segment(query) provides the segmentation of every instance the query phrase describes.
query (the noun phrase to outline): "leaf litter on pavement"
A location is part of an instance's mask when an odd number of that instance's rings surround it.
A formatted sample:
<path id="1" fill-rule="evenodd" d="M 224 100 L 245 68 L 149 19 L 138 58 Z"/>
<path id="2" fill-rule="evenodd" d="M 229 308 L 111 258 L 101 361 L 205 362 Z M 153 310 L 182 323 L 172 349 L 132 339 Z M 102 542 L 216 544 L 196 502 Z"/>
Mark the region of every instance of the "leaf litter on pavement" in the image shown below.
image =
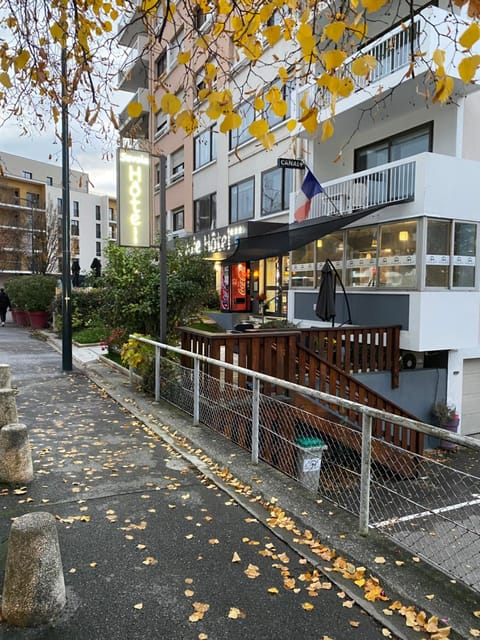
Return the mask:
<path id="1" fill-rule="evenodd" d="M 54 464 L 65 469 L 64 483 L 76 497 L 79 510 L 89 510 L 85 503 L 97 484 L 105 479 L 126 477 L 142 465 L 133 460 L 141 445 L 119 439 L 118 446 L 111 442 L 111 438 L 100 439 L 92 437 L 86 446 L 85 442 L 93 432 L 94 424 L 86 422 L 79 415 L 79 429 L 74 438 L 56 441 L 57 431 L 63 424 L 57 417 L 55 428 L 39 423 L 30 430 L 35 434 L 34 442 L 42 441 L 41 447 L 33 445 L 32 450 L 36 474 L 45 476 L 52 472 Z M 382 601 L 387 603 L 386 612 L 404 617 L 406 626 L 426 635 L 429 640 L 448 638 L 449 628 L 436 618 L 396 601 L 391 603 L 378 579 L 366 572 L 365 568 L 355 566 L 343 558 L 337 556 L 335 550 L 319 541 L 311 531 L 300 529 L 293 520 L 279 505 L 275 497 L 267 500 L 253 493 L 252 487 L 243 483 L 232 475 L 227 468 L 221 467 L 199 449 L 191 446 L 186 439 L 174 433 L 165 424 L 160 427 L 174 440 L 177 447 L 197 456 L 223 482 L 267 511 L 267 524 L 272 530 L 281 529 L 288 531 L 297 545 L 303 545 L 323 563 L 323 571 L 338 572 L 358 589 L 358 595 L 372 602 Z M 240 542 L 253 548 L 259 546 L 258 555 L 269 560 L 278 572 L 281 584 L 266 588 L 266 597 L 278 596 L 281 588 L 300 597 L 299 606 L 308 612 L 315 608 L 314 602 L 322 591 L 332 589 L 332 583 L 325 579 L 323 572 L 313 567 L 306 571 L 296 572 L 289 567 L 290 559 L 286 553 L 276 553 L 273 543 L 262 544 L 258 539 L 243 536 Z M 154 514 L 156 509 L 148 509 L 141 519 L 120 521 L 113 506 L 103 513 L 109 523 L 126 533 L 127 541 L 135 542 L 139 552 L 147 549 L 136 537 L 148 527 L 148 513 Z M 181 454 L 146 425 L 127 416 L 126 422 L 120 425 L 118 420 L 111 420 L 112 424 L 126 431 L 142 432 L 149 449 L 154 450 L 159 446 L 163 447 L 170 458 L 181 458 Z M 175 475 L 163 477 L 164 486 L 143 486 L 139 498 L 147 504 L 150 499 L 149 491 L 164 490 L 175 494 L 183 485 Z M 252 562 L 242 567 L 242 553 L 235 550 L 231 562 L 240 565 L 246 579 L 255 580 L 262 574 L 260 568 Z M 65 516 L 56 513 L 57 522 L 68 527 L 80 523 L 87 527 L 93 516 L 83 513 Z M 196 601 L 192 603 L 193 611 L 188 618 L 190 622 L 200 622 L 208 613 L 211 604 Z M 40 499 L 31 496 L 29 487 L 19 487 L 10 492 L 27 502 L 46 503 L 56 496 L 47 496 Z M 233 604 L 225 614 L 229 619 L 241 619 L 249 614 Z M 167 505 L 171 510 L 190 501 L 190 493 L 185 491 L 179 495 L 180 500 Z M 143 565 L 155 569 L 159 560 L 151 555 L 139 559 Z M 208 488 L 218 491 L 218 486 L 199 471 L 194 471 Z M 192 599 L 196 591 L 191 584 L 184 592 L 185 597 Z M 222 541 L 214 536 L 208 539 L 210 546 L 220 546 Z M 259 522 L 256 517 L 246 517 L 244 523 L 254 525 Z M 225 501 L 225 506 L 237 506 L 235 499 Z M 144 608 L 141 601 L 132 605 L 137 610 Z M 212 518 L 208 514 L 202 518 L 207 525 Z M 386 560 L 378 556 L 373 562 L 381 564 Z M 361 623 L 351 619 L 350 626 L 356 627 Z M 0 497 L 10 495 L 9 491 L 1 490 Z M 344 607 L 350 607 L 352 600 L 342 602 Z M 97 568 L 97 561 L 91 560 L 90 567 Z M 195 539 L 193 534 L 184 537 L 188 540 Z M 476 638 L 476 629 L 471 629 L 471 635 Z M 52 416 L 56 413 L 52 404 Z M 309 601 L 300 599 L 306 595 Z"/>

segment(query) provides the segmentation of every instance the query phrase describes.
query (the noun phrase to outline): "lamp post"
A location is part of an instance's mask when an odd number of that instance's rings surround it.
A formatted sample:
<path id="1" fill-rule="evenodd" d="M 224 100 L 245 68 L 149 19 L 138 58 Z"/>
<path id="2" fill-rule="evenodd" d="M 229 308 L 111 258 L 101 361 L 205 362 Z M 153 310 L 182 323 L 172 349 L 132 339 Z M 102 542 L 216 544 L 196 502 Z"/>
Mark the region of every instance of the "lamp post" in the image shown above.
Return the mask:
<path id="1" fill-rule="evenodd" d="M 160 200 L 159 205 L 159 213 L 160 217 L 159 224 L 159 257 L 160 279 L 159 291 L 160 301 L 160 318 L 159 337 L 161 343 L 166 344 L 167 336 L 167 245 L 166 222 L 166 195 L 165 191 L 166 179 L 166 157 L 162 153 L 159 157 Z"/>
<path id="2" fill-rule="evenodd" d="M 66 47 L 62 45 L 61 60 L 62 90 L 61 95 L 62 103 L 61 107 L 62 125 L 62 370 L 67 371 L 72 371 L 72 318 L 70 264 L 70 209 L 69 158 L 69 142 L 67 80 L 67 54 Z"/>

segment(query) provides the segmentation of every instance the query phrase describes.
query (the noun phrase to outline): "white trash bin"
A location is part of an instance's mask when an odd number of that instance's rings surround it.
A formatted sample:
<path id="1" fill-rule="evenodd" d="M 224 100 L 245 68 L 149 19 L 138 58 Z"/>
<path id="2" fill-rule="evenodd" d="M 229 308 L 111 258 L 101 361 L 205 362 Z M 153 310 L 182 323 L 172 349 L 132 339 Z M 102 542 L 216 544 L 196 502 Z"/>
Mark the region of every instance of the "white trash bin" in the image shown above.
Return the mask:
<path id="1" fill-rule="evenodd" d="M 297 480 L 307 489 L 315 493 L 318 491 L 322 457 L 323 453 L 328 447 L 321 439 L 313 437 L 296 437 L 297 453 Z"/>

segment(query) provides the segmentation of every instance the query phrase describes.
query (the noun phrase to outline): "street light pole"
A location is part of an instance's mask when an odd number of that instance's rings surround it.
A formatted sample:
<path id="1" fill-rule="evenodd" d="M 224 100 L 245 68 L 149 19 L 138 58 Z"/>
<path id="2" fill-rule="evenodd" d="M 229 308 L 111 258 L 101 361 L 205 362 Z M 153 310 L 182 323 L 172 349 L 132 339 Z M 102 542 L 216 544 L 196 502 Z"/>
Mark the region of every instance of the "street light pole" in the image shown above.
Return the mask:
<path id="1" fill-rule="evenodd" d="M 70 258 L 70 219 L 69 144 L 67 77 L 67 54 L 66 47 L 62 45 L 61 60 L 62 89 L 61 93 L 62 103 L 61 107 L 62 125 L 62 370 L 67 371 L 72 371 L 72 318 L 71 295 Z"/>
<path id="2" fill-rule="evenodd" d="M 163 154 L 159 156 L 159 169 L 160 191 L 159 213 L 160 217 L 159 224 L 159 258 L 160 280 L 159 290 L 160 302 L 160 333 L 159 338 L 161 343 L 166 344 L 167 338 L 167 250 L 166 217 L 166 158 Z"/>

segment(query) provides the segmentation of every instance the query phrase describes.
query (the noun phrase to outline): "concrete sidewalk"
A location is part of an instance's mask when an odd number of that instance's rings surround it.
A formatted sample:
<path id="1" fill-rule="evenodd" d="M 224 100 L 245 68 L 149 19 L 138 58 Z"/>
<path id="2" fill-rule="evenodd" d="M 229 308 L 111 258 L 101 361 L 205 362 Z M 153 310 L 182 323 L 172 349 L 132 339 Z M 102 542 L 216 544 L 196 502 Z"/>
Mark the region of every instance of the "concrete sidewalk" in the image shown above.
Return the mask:
<path id="1" fill-rule="evenodd" d="M 59 515 L 61 540 L 68 540 L 68 561 L 64 566 L 70 590 L 69 611 L 64 614 L 63 634 L 35 635 L 36 631 L 0 631 L 0 637 L 45 638 L 116 638 L 157 637 L 196 638 L 202 630 L 184 622 L 186 607 L 178 601 L 183 589 L 174 567 L 177 563 L 185 577 L 198 562 L 197 558 L 218 547 L 209 541 L 222 539 L 231 518 L 216 502 L 228 503 L 211 489 L 205 495 L 194 479 L 200 472 L 204 485 L 220 488 L 266 529 L 261 536 L 290 554 L 300 553 L 322 572 L 322 580 L 332 582 L 398 638 L 429 638 L 406 626 L 404 616 L 383 613 L 394 600 L 436 616 L 455 629 L 449 637 L 469 637 L 469 630 L 480 626 L 472 611 L 480 609 L 477 595 L 422 563 L 374 532 L 365 539 L 357 534 L 357 520 L 333 505 L 316 499 L 295 482 L 263 464 L 252 465 L 248 454 L 206 428 L 191 426 L 191 419 L 167 404 L 158 404 L 132 387 L 125 375 L 98 358 L 98 349 L 73 348 L 75 372 L 60 372 L 59 340 L 49 335 L 46 343 L 32 338 L 27 330 L 8 326 L 0 336 L 0 362 L 11 365 L 13 378 L 19 388 L 19 412 L 35 439 L 36 479 L 25 495 L 0 496 L 4 516 L 0 532 L 5 543 L 8 518 L 35 506 Z M 336 640 L 348 637 L 348 625 L 335 635 L 315 617 L 297 619 L 294 601 L 277 601 L 265 591 L 255 592 L 259 582 L 251 579 L 246 586 L 253 589 L 248 617 L 230 632 L 224 620 L 209 629 L 208 638 L 292 638 L 303 634 L 318 638 L 327 633 Z M 132 561 L 127 535 L 140 542 L 141 522 L 149 523 L 146 549 L 155 548 L 155 535 L 167 529 L 173 545 L 165 552 L 173 567 L 162 560 L 163 581 L 153 581 L 155 598 L 168 598 L 177 626 L 149 610 L 150 626 L 134 607 L 153 595 L 138 591 L 143 581 L 134 579 L 146 570 Z M 305 542 L 305 529 L 323 544 L 379 580 L 388 601 L 367 602 L 363 590 L 332 569 L 333 563 L 320 559 Z M 215 513 L 216 526 L 195 547 L 196 556 L 176 555 L 181 539 L 207 528 L 200 514 L 191 514 L 194 524 L 185 530 L 183 519 L 176 521 L 180 506 L 184 513 L 193 495 L 196 506 Z M 231 553 L 238 549 L 231 539 L 225 554 L 208 566 L 216 575 L 197 574 L 197 581 L 231 584 L 240 578 L 231 572 Z M 104 598 L 109 593 L 108 602 L 88 598 L 92 611 L 92 629 L 80 631 L 75 610 L 84 608 L 82 588 Z M 322 611 L 325 625 L 330 613 L 339 625 L 346 608 L 325 601 L 321 591 Z M 109 553 L 111 528 L 122 521 L 126 541 Z M 166 503 L 154 505 L 156 524 L 150 528 L 148 502 L 162 493 L 170 493 Z M 379 628 L 373 628 L 352 634 L 353 639 L 381 637 Z M 271 509 L 279 505 L 292 520 L 271 521 Z M 245 527 L 245 516 L 234 525 L 246 540 L 257 541 Z M 102 578 L 97 586 L 95 568 L 102 564 Z M 253 604 L 256 599 L 258 612 L 253 631 Z M 125 553 L 125 572 L 117 565 Z M 258 554 L 250 556 L 251 564 L 258 565 Z M 241 600 L 246 584 L 233 599 Z M 380 555 L 386 559 L 384 565 L 374 562 Z M 280 627 L 273 624 L 272 615 L 281 620 Z M 219 603 L 223 598 L 216 588 L 215 597 Z M 166 454 L 167 470 L 160 468 Z M 227 468 L 235 480 L 220 471 Z M 261 612 L 271 624 L 262 624 Z M 208 494 L 216 496 L 215 509 Z M 282 607 L 288 607 L 288 616 L 282 615 Z M 88 383 L 80 371 L 99 387 Z M 81 520 L 82 515 L 90 514 L 90 520 Z M 124 585 L 118 594 L 118 579 Z M 312 598 L 316 611 L 321 605 Z M 105 624 L 113 633 L 105 634 Z"/>

